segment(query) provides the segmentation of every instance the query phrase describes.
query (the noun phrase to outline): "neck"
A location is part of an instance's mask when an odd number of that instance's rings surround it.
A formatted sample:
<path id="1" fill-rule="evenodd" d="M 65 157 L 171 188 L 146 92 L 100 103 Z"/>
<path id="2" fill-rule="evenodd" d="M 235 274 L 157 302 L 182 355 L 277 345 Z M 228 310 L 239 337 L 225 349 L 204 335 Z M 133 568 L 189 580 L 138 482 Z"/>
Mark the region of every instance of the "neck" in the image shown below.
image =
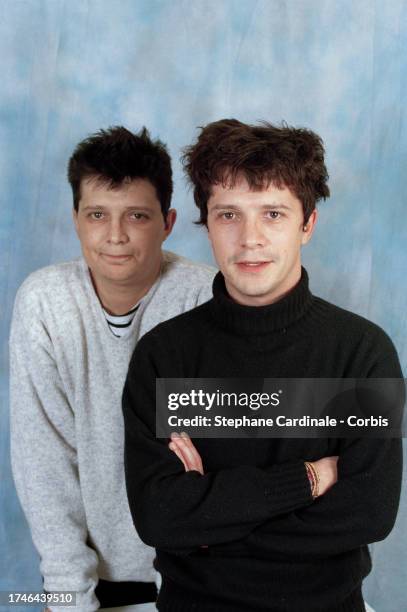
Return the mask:
<path id="1" fill-rule="evenodd" d="M 97 279 L 90 270 L 90 274 L 95 291 L 103 307 L 109 314 L 116 315 L 121 315 L 126 313 L 130 310 L 146 295 L 157 278 L 159 274 L 159 269 L 154 278 L 147 283 L 138 284 L 121 284 L 109 281 Z"/>
<path id="2" fill-rule="evenodd" d="M 221 327 L 239 335 L 260 335 L 284 329 L 294 324 L 303 316 L 310 306 L 313 298 L 308 286 L 308 276 L 305 269 L 301 267 L 301 276 L 299 282 L 287 293 L 275 302 L 270 304 L 256 306 L 252 305 L 240 304 L 230 298 L 225 283 L 223 275 L 219 272 L 214 279 L 213 290 L 214 297 L 210 304 L 212 313 Z"/>

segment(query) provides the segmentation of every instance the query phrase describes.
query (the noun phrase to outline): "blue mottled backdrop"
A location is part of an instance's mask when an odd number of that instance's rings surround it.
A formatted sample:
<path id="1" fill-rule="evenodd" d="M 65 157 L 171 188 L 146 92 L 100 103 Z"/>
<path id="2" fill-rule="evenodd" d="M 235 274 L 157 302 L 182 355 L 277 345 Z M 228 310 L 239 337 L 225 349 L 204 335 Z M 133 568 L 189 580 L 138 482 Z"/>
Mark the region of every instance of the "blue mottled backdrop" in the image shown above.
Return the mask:
<path id="1" fill-rule="evenodd" d="M 406 212 L 407 0 L 345 0 L 114 0 L 1 0 L 0 5 L 1 118 L 0 265 L 1 314 L 0 531 L 0 590 L 41 588 L 37 557 L 15 493 L 9 466 L 8 418 L 7 341 L 12 305 L 17 287 L 33 269 L 77 256 L 80 250 L 71 225 L 71 196 L 65 177 L 67 160 L 76 142 L 101 127 L 122 124 L 137 131 L 143 124 L 168 144 L 173 158 L 176 183 L 174 203 L 180 216 L 167 246 L 194 259 L 212 261 L 204 230 L 190 225 L 196 214 L 190 193 L 186 189 L 179 162 L 180 149 L 197 135 L 196 127 L 225 116 L 251 122 L 261 119 L 311 127 L 322 136 L 326 144 L 332 199 L 321 205 L 318 231 L 303 253 L 314 293 L 374 320 L 388 331 L 397 346 L 405 374 L 407 370 L 406 316 L 407 230 Z M 405 480 L 397 527 L 385 541 L 373 546 L 374 571 L 365 582 L 364 595 L 378 612 L 400 612 L 407 609 L 407 505 Z"/>

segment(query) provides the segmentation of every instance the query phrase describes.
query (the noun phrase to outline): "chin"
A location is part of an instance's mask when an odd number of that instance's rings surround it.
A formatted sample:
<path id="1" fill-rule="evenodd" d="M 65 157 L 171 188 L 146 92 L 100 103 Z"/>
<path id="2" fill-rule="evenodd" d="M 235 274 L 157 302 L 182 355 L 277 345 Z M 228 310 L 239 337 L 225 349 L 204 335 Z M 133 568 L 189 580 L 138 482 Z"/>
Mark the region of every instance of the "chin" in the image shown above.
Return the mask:
<path id="1" fill-rule="evenodd" d="M 111 282 L 119 282 L 130 281 L 136 275 L 133 273 L 131 273 L 127 270 L 119 270 L 115 271 L 109 270 L 108 271 L 104 270 L 101 274 L 102 277 Z"/>
<path id="2" fill-rule="evenodd" d="M 260 283 L 256 282 L 251 283 L 245 282 L 247 283 L 236 283 L 235 287 L 242 295 L 246 295 L 252 297 L 262 297 L 271 293 L 274 292 L 275 288 L 274 286 L 267 285 Z"/>

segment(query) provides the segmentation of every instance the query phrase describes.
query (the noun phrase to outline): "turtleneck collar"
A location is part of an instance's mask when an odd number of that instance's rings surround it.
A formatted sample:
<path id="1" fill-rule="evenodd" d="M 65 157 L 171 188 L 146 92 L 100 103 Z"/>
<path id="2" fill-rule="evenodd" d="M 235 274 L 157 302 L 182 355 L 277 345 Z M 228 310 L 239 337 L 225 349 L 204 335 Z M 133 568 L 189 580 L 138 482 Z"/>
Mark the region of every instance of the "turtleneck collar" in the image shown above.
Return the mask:
<path id="1" fill-rule="evenodd" d="M 284 329 L 302 317 L 311 304 L 313 298 L 308 285 L 308 275 L 304 267 L 301 267 L 301 279 L 292 290 L 277 302 L 263 306 L 248 306 L 239 304 L 232 299 L 227 292 L 224 277 L 219 271 L 213 280 L 213 299 L 210 303 L 212 313 L 214 317 L 222 327 L 240 335 L 249 335 L 264 334 Z"/>

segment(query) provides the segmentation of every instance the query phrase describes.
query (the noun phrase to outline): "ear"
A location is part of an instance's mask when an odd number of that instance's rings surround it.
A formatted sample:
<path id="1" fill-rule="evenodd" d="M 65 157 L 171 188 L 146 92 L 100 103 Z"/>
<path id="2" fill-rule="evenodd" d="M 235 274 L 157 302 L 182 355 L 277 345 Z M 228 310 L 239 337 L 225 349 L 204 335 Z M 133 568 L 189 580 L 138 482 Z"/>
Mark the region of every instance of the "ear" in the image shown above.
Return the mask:
<path id="1" fill-rule="evenodd" d="M 311 238 L 314 231 L 318 215 L 317 209 L 314 209 L 309 218 L 306 224 L 303 225 L 302 231 L 301 244 L 304 245 L 309 242 Z"/>
<path id="2" fill-rule="evenodd" d="M 175 209 L 170 209 L 167 214 L 165 221 L 164 228 L 164 240 L 166 240 L 171 233 L 177 218 L 177 213 Z"/>

